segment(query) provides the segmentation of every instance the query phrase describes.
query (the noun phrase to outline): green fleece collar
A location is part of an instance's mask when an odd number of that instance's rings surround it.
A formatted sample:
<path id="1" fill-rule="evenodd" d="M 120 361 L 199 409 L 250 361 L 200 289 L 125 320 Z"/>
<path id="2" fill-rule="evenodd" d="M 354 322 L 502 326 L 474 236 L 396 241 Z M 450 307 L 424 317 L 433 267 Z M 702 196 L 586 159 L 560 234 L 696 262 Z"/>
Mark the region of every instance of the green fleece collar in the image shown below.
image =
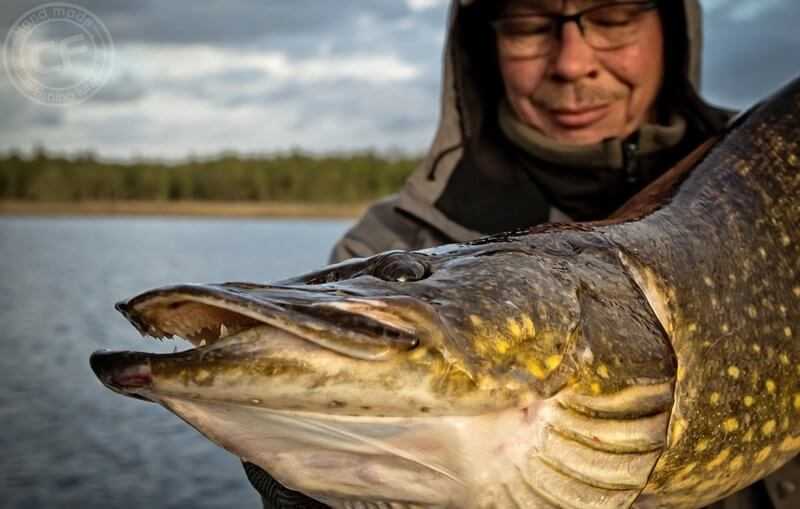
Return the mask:
<path id="1" fill-rule="evenodd" d="M 620 170 L 624 165 L 623 139 L 613 138 L 592 145 L 570 145 L 556 142 L 548 138 L 537 130 L 520 121 L 512 111 L 506 100 L 502 100 L 498 110 L 499 125 L 504 134 L 517 146 L 538 159 L 559 165 L 564 165 L 577 168 L 598 168 Z M 687 128 L 686 119 L 674 113 L 667 125 L 645 124 L 639 130 L 638 154 L 645 155 L 676 146 L 683 138 Z"/>

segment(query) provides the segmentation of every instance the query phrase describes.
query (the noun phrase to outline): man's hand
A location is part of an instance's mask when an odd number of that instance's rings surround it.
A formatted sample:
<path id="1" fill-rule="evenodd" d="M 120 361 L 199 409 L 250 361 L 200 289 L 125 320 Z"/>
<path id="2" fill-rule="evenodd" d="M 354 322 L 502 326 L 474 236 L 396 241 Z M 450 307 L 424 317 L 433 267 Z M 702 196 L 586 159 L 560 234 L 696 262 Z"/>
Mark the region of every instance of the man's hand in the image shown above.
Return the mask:
<path id="1" fill-rule="evenodd" d="M 264 509 L 328 509 L 327 506 L 298 492 L 289 489 L 278 483 L 275 479 L 262 469 L 253 463 L 243 462 L 243 466 L 248 479 L 254 488 L 258 491 L 262 498 Z"/>

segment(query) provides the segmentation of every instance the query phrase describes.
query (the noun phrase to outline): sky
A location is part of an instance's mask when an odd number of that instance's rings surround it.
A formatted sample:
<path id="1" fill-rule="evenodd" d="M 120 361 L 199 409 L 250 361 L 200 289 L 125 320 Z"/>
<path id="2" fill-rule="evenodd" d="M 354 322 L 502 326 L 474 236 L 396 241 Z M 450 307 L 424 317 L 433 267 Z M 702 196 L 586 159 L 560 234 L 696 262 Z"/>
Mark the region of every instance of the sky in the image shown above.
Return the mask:
<path id="1" fill-rule="evenodd" d="M 72 0 L 107 28 L 107 33 L 91 24 L 94 46 L 87 47 L 76 24 L 55 15 L 37 21 L 27 38 L 21 37 L 25 13 L 44 4 L 28 0 L 4 0 L 0 5 L 0 39 L 5 41 L 0 69 L 0 151 L 33 149 L 36 145 L 67 154 L 87 150 L 111 159 L 146 158 L 179 159 L 233 151 L 250 154 L 300 149 L 313 152 L 368 150 L 420 153 L 429 145 L 438 117 L 442 49 L 447 9 L 446 0 L 160 0 Z M 800 48 L 800 3 L 796 0 L 702 0 L 705 12 L 705 44 L 702 93 L 715 104 L 742 109 L 800 72 L 797 53 Z M 15 84 L 31 95 L 29 84 L 16 78 L 13 55 L 35 55 L 40 82 L 56 89 L 89 74 L 106 83 L 78 104 L 39 104 L 15 88 Z M 113 54 L 108 50 L 107 35 L 113 40 Z"/>

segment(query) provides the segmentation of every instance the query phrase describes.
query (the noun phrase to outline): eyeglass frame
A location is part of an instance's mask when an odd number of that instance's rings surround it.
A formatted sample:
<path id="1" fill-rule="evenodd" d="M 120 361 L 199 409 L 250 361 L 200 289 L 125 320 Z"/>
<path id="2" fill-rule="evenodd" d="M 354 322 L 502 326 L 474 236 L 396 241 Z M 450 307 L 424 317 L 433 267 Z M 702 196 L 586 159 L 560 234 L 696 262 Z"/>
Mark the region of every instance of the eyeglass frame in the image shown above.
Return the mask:
<path id="1" fill-rule="evenodd" d="M 592 6 L 572 14 L 552 13 L 530 14 L 529 16 L 547 17 L 553 20 L 555 24 L 555 29 L 553 33 L 556 34 L 555 40 L 562 38 L 564 26 L 568 23 L 575 22 L 582 36 L 585 41 L 585 28 L 582 22 L 583 16 L 593 11 L 618 5 L 622 6 L 633 5 L 641 6 L 641 13 L 647 12 L 658 8 L 659 4 L 658 0 L 631 0 L 619 2 L 608 2 Z M 500 33 L 497 26 L 500 22 L 517 17 L 527 17 L 526 16 L 501 16 L 493 19 L 490 23 L 496 33 Z M 550 53 L 546 52 L 531 58 L 539 58 L 545 56 Z"/>

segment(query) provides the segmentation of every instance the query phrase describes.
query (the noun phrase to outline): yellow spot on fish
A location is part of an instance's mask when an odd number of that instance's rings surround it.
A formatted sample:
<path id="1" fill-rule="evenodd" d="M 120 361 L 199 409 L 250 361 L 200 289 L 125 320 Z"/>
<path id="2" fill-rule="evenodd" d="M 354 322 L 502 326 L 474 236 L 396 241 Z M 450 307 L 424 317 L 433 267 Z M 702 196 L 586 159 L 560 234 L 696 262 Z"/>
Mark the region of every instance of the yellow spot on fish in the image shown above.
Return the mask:
<path id="1" fill-rule="evenodd" d="M 740 375 L 740 369 L 736 366 L 730 366 L 727 371 L 728 375 L 734 379 L 738 379 Z"/>
<path id="2" fill-rule="evenodd" d="M 523 332 L 526 337 L 534 337 L 536 333 L 536 329 L 532 320 L 528 315 L 522 315 L 521 319 L 522 323 Z"/>
<path id="3" fill-rule="evenodd" d="M 545 361 L 545 365 L 548 371 L 552 371 L 556 369 L 561 364 L 562 360 L 562 355 L 550 355 Z"/>
<path id="4" fill-rule="evenodd" d="M 196 382 L 202 382 L 208 379 L 211 375 L 209 371 L 202 369 L 196 373 L 194 377 Z"/>
<path id="5" fill-rule="evenodd" d="M 776 384 L 773 380 L 769 379 L 765 382 L 766 391 L 767 390 L 769 394 L 774 394 L 776 390 Z"/>
<path id="6" fill-rule="evenodd" d="M 800 411 L 800 393 L 795 393 L 793 399 L 793 405 L 795 409 L 795 410 Z"/>
<path id="7" fill-rule="evenodd" d="M 792 328 L 788 326 L 784 328 L 784 333 L 785 337 L 790 338 L 792 337 L 793 333 Z"/>
<path id="8" fill-rule="evenodd" d="M 498 352 L 502 354 L 507 353 L 510 348 L 510 344 L 508 341 L 504 340 L 497 340 L 495 343 L 495 348 Z"/>
<path id="9" fill-rule="evenodd" d="M 414 350 L 413 349 L 409 357 L 409 359 L 413 361 L 417 361 L 427 356 L 429 352 L 426 348 L 418 348 Z"/>
<path id="10" fill-rule="evenodd" d="M 706 470 L 712 470 L 720 466 L 730 455 L 730 448 L 726 448 L 717 455 L 716 457 L 706 464 Z"/>
<path id="11" fill-rule="evenodd" d="M 737 419 L 735 418 L 729 418 L 724 421 L 723 422 L 723 429 L 727 432 L 732 432 L 736 431 L 739 427 L 739 423 Z"/>
<path id="12" fill-rule="evenodd" d="M 715 479 L 710 480 L 706 480 L 700 483 L 692 490 L 696 493 L 702 493 L 704 494 L 713 490 L 719 490 L 719 482 Z M 692 501 L 694 502 L 696 498 L 694 496 L 689 503 L 687 500 L 687 502 L 690 506 Z"/>
<path id="13" fill-rule="evenodd" d="M 708 449 L 709 443 L 708 439 L 703 439 L 699 441 L 695 447 L 695 451 L 698 452 L 702 452 Z"/>
<path id="14" fill-rule="evenodd" d="M 669 441 L 669 446 L 673 446 L 679 442 L 682 438 L 688 428 L 688 421 L 682 418 L 677 420 L 676 420 L 670 432 Z"/>
<path id="15" fill-rule="evenodd" d="M 751 169 L 751 168 L 746 162 L 742 161 L 738 161 L 735 166 L 737 173 L 742 176 L 746 176 L 750 173 Z"/>
<path id="16" fill-rule="evenodd" d="M 758 452 L 755 458 L 756 465 L 764 462 L 769 456 L 772 450 L 772 446 L 766 446 Z"/>
<path id="17" fill-rule="evenodd" d="M 469 318 L 471 322 L 474 327 L 480 327 L 484 324 L 482 320 L 479 316 L 473 314 L 469 316 Z"/>
<path id="18" fill-rule="evenodd" d="M 781 238 L 781 242 L 783 246 L 783 247 L 787 247 L 791 244 L 791 240 L 789 236 L 785 235 L 784 234 Z"/>
<path id="19" fill-rule="evenodd" d="M 507 318 L 507 328 L 511 336 L 516 339 L 520 338 L 522 334 L 522 329 L 518 323 L 512 318 Z"/>
<path id="20" fill-rule="evenodd" d="M 743 442 L 748 443 L 752 442 L 754 434 L 754 430 L 751 428 L 746 432 L 743 438 Z"/>
<path id="21" fill-rule="evenodd" d="M 721 329 L 722 332 L 726 334 L 730 331 L 730 328 L 728 324 L 723 324 L 720 329 Z"/>
<path id="22" fill-rule="evenodd" d="M 689 332 L 696 332 L 697 328 L 697 324 L 693 323 L 692 323 L 688 325 L 688 328 Z"/>
<path id="23" fill-rule="evenodd" d="M 750 317 L 754 319 L 757 318 L 758 314 L 756 307 L 752 305 L 748 305 L 746 309 L 747 313 Z"/>
<path id="24" fill-rule="evenodd" d="M 714 283 L 712 279 L 708 276 L 705 276 L 704 279 L 704 283 L 709 287 L 714 287 Z"/>
<path id="25" fill-rule="evenodd" d="M 729 470 L 734 471 L 741 469 L 744 463 L 744 457 L 741 455 L 736 456 L 733 460 L 732 459 L 729 465 Z"/>
<path id="26" fill-rule="evenodd" d="M 788 158 L 787 159 L 788 164 L 792 166 L 800 166 L 800 158 L 799 158 L 794 154 L 789 154 Z"/>
<path id="27" fill-rule="evenodd" d="M 800 437 L 795 437 L 787 436 L 782 442 L 779 447 L 782 452 L 786 452 L 793 451 L 800 448 Z"/>
<path id="28" fill-rule="evenodd" d="M 743 401 L 746 407 L 751 407 L 754 403 L 755 401 L 753 397 L 748 395 L 743 398 Z"/>
<path id="29" fill-rule="evenodd" d="M 753 343 L 752 348 L 755 353 L 759 353 L 761 352 L 761 348 L 760 345 L 756 344 L 754 344 Z"/>
<path id="30" fill-rule="evenodd" d="M 775 430 L 776 426 L 776 421 L 771 419 L 762 425 L 761 431 L 763 435 L 768 436 L 772 434 Z"/>
<path id="31" fill-rule="evenodd" d="M 592 383 L 590 387 L 593 394 L 597 395 L 601 393 L 601 388 L 599 384 L 597 383 Z"/>
<path id="32" fill-rule="evenodd" d="M 686 477 L 696 468 L 697 464 L 696 462 L 692 462 L 678 472 L 677 476 L 678 478 L 682 478 Z"/>
<path id="33" fill-rule="evenodd" d="M 721 397 L 719 393 L 715 392 L 711 394 L 710 399 L 711 404 L 715 405 L 719 403 Z"/>
<path id="34" fill-rule="evenodd" d="M 796 297 L 800 298 L 800 286 L 793 288 L 793 292 Z"/>
<path id="35" fill-rule="evenodd" d="M 547 375 L 544 369 L 539 361 L 535 359 L 527 360 L 526 366 L 529 372 L 536 378 L 540 380 L 545 379 Z"/>
<path id="36" fill-rule="evenodd" d="M 608 369 L 605 365 L 601 365 L 596 369 L 598 376 L 599 376 L 604 379 L 608 379 L 609 377 L 609 373 Z"/>
<path id="37" fill-rule="evenodd" d="M 780 362 L 784 365 L 788 365 L 790 364 L 790 360 L 787 354 L 784 353 L 779 356 Z"/>
<path id="38" fill-rule="evenodd" d="M 767 257 L 767 251 L 762 247 L 760 247 L 758 251 L 762 258 L 766 259 Z"/>
<path id="39" fill-rule="evenodd" d="M 788 416 L 784 416 L 782 419 L 781 424 L 781 430 L 784 431 L 788 430 L 790 423 Z"/>

